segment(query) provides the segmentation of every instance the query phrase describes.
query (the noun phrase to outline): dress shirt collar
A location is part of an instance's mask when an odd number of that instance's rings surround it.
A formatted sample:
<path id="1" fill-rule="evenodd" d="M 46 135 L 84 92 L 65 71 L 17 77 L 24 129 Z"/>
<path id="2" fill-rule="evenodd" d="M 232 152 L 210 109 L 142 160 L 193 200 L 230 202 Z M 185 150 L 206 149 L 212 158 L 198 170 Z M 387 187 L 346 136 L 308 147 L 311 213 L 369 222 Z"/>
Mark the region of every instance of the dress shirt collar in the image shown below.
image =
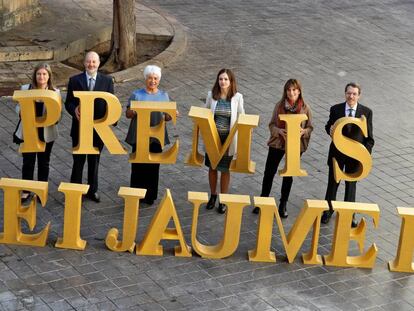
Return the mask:
<path id="1" fill-rule="evenodd" d="M 345 106 L 345 116 L 348 116 L 349 112 L 349 109 L 353 109 L 353 115 L 355 118 L 356 111 L 358 106 L 358 102 L 354 107 L 351 108 L 346 101 Z"/>
<path id="2" fill-rule="evenodd" d="M 89 79 L 92 78 L 96 81 L 94 82 L 96 82 L 97 73 L 96 72 L 94 76 L 90 76 L 85 70 L 86 78 L 89 84 Z"/>

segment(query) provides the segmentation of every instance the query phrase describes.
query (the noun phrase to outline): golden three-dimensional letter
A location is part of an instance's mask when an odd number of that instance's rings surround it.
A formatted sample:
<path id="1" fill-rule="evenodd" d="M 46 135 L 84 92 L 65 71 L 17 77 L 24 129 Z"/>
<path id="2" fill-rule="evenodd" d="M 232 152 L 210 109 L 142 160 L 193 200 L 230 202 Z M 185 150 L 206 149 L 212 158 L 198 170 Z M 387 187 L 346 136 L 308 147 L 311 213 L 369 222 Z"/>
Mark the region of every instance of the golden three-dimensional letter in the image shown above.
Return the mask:
<path id="1" fill-rule="evenodd" d="M 396 258 L 388 263 L 390 272 L 391 271 L 405 272 L 414 273 L 414 262 L 412 262 L 414 249 L 414 208 L 410 207 L 398 207 L 397 209 L 398 213 L 402 218 L 398 248 Z"/>
<path id="2" fill-rule="evenodd" d="M 132 253 L 134 250 L 138 223 L 139 201 L 140 199 L 144 198 L 147 191 L 146 189 L 141 189 L 125 187 L 121 187 L 119 190 L 118 195 L 124 198 L 125 204 L 124 211 L 124 215 L 122 237 L 122 241 L 118 241 L 119 231 L 117 228 L 111 228 L 108 233 L 105 241 L 106 245 L 109 249 L 113 251 L 120 252 L 128 251 Z"/>
<path id="3" fill-rule="evenodd" d="M 111 154 L 127 154 L 127 151 L 123 148 L 110 127 L 110 125 L 115 124 L 120 118 L 122 111 L 122 107 L 117 97 L 109 92 L 87 91 L 75 91 L 74 96 L 78 98 L 80 102 L 79 139 L 79 144 L 73 150 L 73 154 L 99 154 L 98 148 L 93 146 L 93 130 L 95 129 L 97 133 Z M 106 101 L 106 113 L 104 117 L 100 119 L 94 120 L 94 101 L 99 98 Z"/>
<path id="4" fill-rule="evenodd" d="M 286 147 L 285 166 L 282 170 L 279 171 L 280 176 L 307 176 L 306 170 L 301 169 L 300 155 L 301 134 L 300 136 L 301 126 L 301 122 L 308 119 L 307 114 L 282 114 L 278 116 L 281 121 L 285 121 L 286 125 L 287 135 L 287 140 L 285 144 Z"/>
<path id="5" fill-rule="evenodd" d="M 340 169 L 336 159 L 333 159 L 334 169 L 334 177 L 337 183 L 342 180 L 349 181 L 358 181 L 363 179 L 368 176 L 372 168 L 372 159 L 371 155 L 364 145 L 354 140 L 343 135 L 342 132 L 343 127 L 349 124 L 355 124 L 360 128 L 364 136 L 368 137 L 367 122 L 365 115 L 360 118 L 356 118 L 344 117 L 337 120 L 334 125 L 333 130 L 333 142 L 338 150 L 342 153 L 358 161 L 359 163 L 359 169 L 353 173 L 345 173 Z"/>
<path id="6" fill-rule="evenodd" d="M 83 250 L 86 245 L 86 241 L 80 238 L 80 233 L 81 215 L 82 195 L 88 193 L 89 185 L 82 184 L 68 183 L 62 182 L 59 186 L 58 191 L 64 193 L 65 197 L 64 217 L 63 232 L 63 237 L 58 239 L 54 247 L 63 248 L 79 250 Z"/>
<path id="7" fill-rule="evenodd" d="M 156 138 L 160 143 L 162 147 L 164 146 L 165 126 L 165 120 L 162 120 L 157 126 L 151 127 L 150 124 L 151 112 L 160 112 L 167 113 L 172 119 L 174 125 L 176 122 L 176 102 L 165 102 L 131 101 L 131 109 L 137 112 L 136 152 L 131 154 L 129 162 L 134 163 L 154 163 L 171 164 L 175 163 L 178 154 L 179 144 L 178 139 L 168 150 L 161 153 L 153 153 L 149 151 L 150 137 Z"/>
<path id="8" fill-rule="evenodd" d="M 39 198 L 42 206 L 44 207 L 47 201 L 48 189 L 48 183 L 46 182 L 24 180 L 5 178 L 0 178 L 0 188 L 2 188 L 4 192 L 4 232 L 0 234 L 0 243 L 36 246 L 45 246 L 50 226 L 50 221 L 43 230 L 35 234 L 26 234 L 21 231 L 21 220 L 24 219 L 28 224 L 30 230 L 33 230 L 36 224 L 36 205 L 37 197 Z M 21 205 L 21 193 L 23 190 L 30 191 L 36 194 L 31 200 L 29 204 L 24 206 Z"/>
<path id="9" fill-rule="evenodd" d="M 19 152 L 23 153 L 28 152 L 44 152 L 46 146 L 45 142 L 40 141 L 38 134 L 37 128 L 50 126 L 56 123 L 59 119 L 61 115 L 61 97 L 57 92 L 50 90 L 21 90 L 19 91 L 14 91 L 13 100 L 18 101 L 20 105 L 20 113 L 22 125 L 24 141 L 20 146 Z M 35 108 L 35 101 L 39 100 L 44 103 L 46 114 L 41 117 L 36 117 Z"/>
<path id="10" fill-rule="evenodd" d="M 204 245 L 197 240 L 197 233 L 199 209 L 201 204 L 207 202 L 207 193 L 195 192 L 188 192 L 188 200 L 194 205 L 193 212 L 192 230 L 191 234 L 192 240 L 192 246 L 195 252 L 204 258 L 211 258 L 218 259 L 231 256 L 236 250 L 239 242 L 243 207 L 250 205 L 250 200 L 249 196 L 245 195 L 219 194 L 220 203 L 227 204 L 227 211 L 225 216 L 224 233 L 221 242 L 215 245 Z"/>
<path id="11" fill-rule="evenodd" d="M 250 160 L 250 153 L 252 129 L 258 125 L 259 119 L 257 115 L 240 115 L 237 121 L 231 130 L 224 144 L 221 144 L 218 132 L 215 125 L 213 114 L 210 109 L 192 106 L 188 115 L 193 119 L 194 125 L 193 130 L 192 151 L 186 157 L 185 163 L 189 165 L 198 166 L 202 165 L 204 158 L 198 151 L 199 136 L 201 132 L 205 146 L 206 153 L 208 154 L 212 167 L 215 168 L 229 147 L 233 139 L 234 135 L 238 132 L 237 151 L 237 157 L 231 162 L 230 170 L 242 173 L 254 173 L 255 169 L 255 163 Z"/>
<path id="12" fill-rule="evenodd" d="M 317 254 L 318 243 L 320 228 L 320 220 L 322 211 L 328 209 L 328 205 L 326 201 L 316 200 L 306 200 L 304 208 L 301 211 L 287 237 L 286 236 L 276 205 L 274 198 L 262 197 L 254 197 L 254 205 L 260 208 L 257 238 L 256 249 L 249 251 L 249 261 L 272 262 L 276 262 L 275 253 L 270 251 L 273 226 L 273 219 L 276 218 L 279 230 L 289 263 L 293 261 L 296 255 L 303 243 L 311 228 L 313 227 L 313 232 L 311 250 L 307 253 L 302 255 L 303 262 L 306 264 L 322 264 L 321 256 Z"/>
<path id="13" fill-rule="evenodd" d="M 352 218 L 354 213 L 361 213 L 366 214 L 372 217 L 375 229 L 378 225 L 380 213 L 377 204 L 332 201 L 332 207 L 337 213 L 331 253 L 323 258 L 326 265 L 331 266 L 372 268 L 375 264 L 376 255 L 378 250 L 375 243 L 372 244 L 365 254 L 358 256 L 348 256 L 349 241 L 352 239 L 358 241 L 360 250 L 362 254 L 365 237 L 366 223 L 363 219 L 359 224 L 358 227 L 353 229 L 351 227 Z"/>
<path id="14" fill-rule="evenodd" d="M 165 194 L 155 213 L 144 237 L 141 243 L 137 246 L 136 253 L 138 255 L 148 255 L 163 256 L 163 248 L 160 244 L 161 239 L 170 240 L 178 240 L 180 245 L 175 247 L 175 256 L 182 257 L 191 257 L 191 248 L 186 244 L 174 203 L 169 189 L 167 189 Z M 173 220 L 175 228 L 168 228 L 169 220 Z"/>

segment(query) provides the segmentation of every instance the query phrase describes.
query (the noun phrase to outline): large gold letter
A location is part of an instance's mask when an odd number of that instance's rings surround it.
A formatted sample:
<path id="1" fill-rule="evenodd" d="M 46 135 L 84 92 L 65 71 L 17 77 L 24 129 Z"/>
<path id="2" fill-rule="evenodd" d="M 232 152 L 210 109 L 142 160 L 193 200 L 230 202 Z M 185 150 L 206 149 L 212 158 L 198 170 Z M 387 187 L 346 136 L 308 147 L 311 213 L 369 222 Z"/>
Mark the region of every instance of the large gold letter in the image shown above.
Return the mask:
<path id="1" fill-rule="evenodd" d="M 24 142 L 20 145 L 19 152 L 44 152 L 46 146 L 45 142 L 40 141 L 38 134 L 37 128 L 49 126 L 54 124 L 59 120 L 61 113 L 61 97 L 57 92 L 49 90 L 22 90 L 20 91 L 14 91 L 13 100 L 18 101 L 20 105 L 20 112 L 23 132 Z M 36 117 L 35 108 L 35 101 L 38 100 L 44 102 L 46 114 L 41 117 Z"/>
<path id="2" fill-rule="evenodd" d="M 287 140 L 285 144 L 286 147 L 285 166 L 282 170 L 279 171 L 280 176 L 307 176 L 307 172 L 300 168 L 300 141 L 301 137 L 300 133 L 301 127 L 301 122 L 308 119 L 307 114 L 282 114 L 278 116 L 281 121 L 285 121 L 286 125 L 287 135 Z"/>
<path id="3" fill-rule="evenodd" d="M 360 162 L 359 169 L 354 173 L 349 174 L 344 172 L 340 169 L 336 159 L 333 159 L 334 169 L 334 177 L 337 183 L 342 180 L 351 181 L 358 181 L 363 179 L 368 176 L 372 168 L 372 158 L 369 152 L 364 145 L 350 138 L 343 136 L 342 131 L 343 127 L 348 124 L 355 124 L 360 128 L 364 136 L 367 137 L 368 133 L 367 126 L 367 122 L 364 115 L 360 119 L 345 117 L 338 119 L 335 123 L 333 129 L 333 142 L 338 150 L 342 153 Z"/>
<path id="4" fill-rule="evenodd" d="M 219 194 L 220 203 L 225 203 L 228 207 L 226 214 L 223 237 L 220 243 L 212 246 L 201 244 L 197 239 L 197 230 L 199 209 L 201 204 L 207 202 L 207 193 L 193 192 L 188 192 L 188 200 L 193 203 L 194 207 L 192 227 L 192 245 L 194 250 L 203 258 L 216 258 L 214 259 L 224 258 L 232 255 L 237 248 L 239 241 L 243 207 L 250 205 L 250 198 L 246 195 Z"/>
<path id="5" fill-rule="evenodd" d="M 178 139 L 169 150 L 161 153 L 153 153 L 149 152 L 150 137 L 156 138 L 160 143 L 162 147 L 164 146 L 165 126 L 165 120 L 162 120 L 158 126 L 150 127 L 150 120 L 151 112 L 164 112 L 171 116 L 174 125 L 176 122 L 176 102 L 165 102 L 131 101 L 131 109 L 137 112 L 137 131 L 136 136 L 137 140 L 136 145 L 136 152 L 131 154 L 130 157 L 129 162 L 134 163 L 153 163 L 172 164 L 176 162 L 179 147 L 179 143 Z"/>
<path id="6" fill-rule="evenodd" d="M 148 228 L 143 240 L 137 248 L 136 253 L 139 255 L 151 255 L 162 256 L 163 252 L 163 247 L 159 244 L 161 239 L 174 240 L 179 240 L 180 246 L 175 246 L 175 256 L 184 257 L 191 257 L 191 248 L 186 244 L 177 213 L 169 189 L 167 189 L 166 193 L 159 206 Z M 172 219 L 175 225 L 175 228 L 168 228 L 168 222 Z"/>
<path id="7" fill-rule="evenodd" d="M 63 248 L 79 250 L 83 250 L 86 245 L 86 241 L 81 239 L 80 234 L 81 210 L 82 199 L 82 195 L 87 193 L 89 186 L 84 184 L 66 183 L 62 182 L 57 190 L 65 194 L 65 199 L 64 221 L 63 232 L 63 238 L 58 238 L 55 247 L 59 248 Z"/>
<path id="8" fill-rule="evenodd" d="M 128 251 L 132 253 L 134 251 L 136 234 L 138 221 L 139 200 L 145 197 L 147 189 L 141 189 L 122 187 L 119 190 L 118 195 L 124 198 L 125 202 L 122 241 L 118 241 L 119 231 L 117 228 L 111 228 L 108 233 L 105 241 L 106 245 L 109 249 L 113 251 L 120 252 Z"/>
<path id="9" fill-rule="evenodd" d="M 11 244 L 15 244 L 35 246 L 45 246 L 50 226 L 50 221 L 42 231 L 36 234 L 24 234 L 21 230 L 21 219 L 26 220 L 30 230 L 33 230 L 36 224 L 36 207 L 37 195 L 39 198 L 43 207 L 44 207 L 47 201 L 48 189 L 48 183 L 46 182 L 1 178 L 0 181 L 0 186 L 4 192 L 4 232 L 0 234 L 0 243 Z M 28 206 L 21 206 L 21 191 L 24 190 L 33 192 L 36 194 L 31 200 Z"/>
<path id="10" fill-rule="evenodd" d="M 196 166 L 201 166 L 205 157 L 198 152 L 199 133 L 200 131 L 205 145 L 206 153 L 208 154 L 212 167 L 216 167 L 230 145 L 235 134 L 238 130 L 238 135 L 237 158 L 233 160 L 230 167 L 231 171 L 243 173 L 254 173 L 255 169 L 255 163 L 250 160 L 250 153 L 252 129 L 258 125 L 259 117 L 255 115 L 240 115 L 237 121 L 231 130 L 224 144 L 221 144 L 212 113 L 210 109 L 192 106 L 188 115 L 194 120 L 192 148 L 192 152 L 186 156 L 185 164 Z"/>
<path id="11" fill-rule="evenodd" d="M 99 154 L 98 148 L 93 146 L 93 129 L 95 129 L 97 133 L 111 154 L 127 154 L 127 152 L 122 146 L 114 134 L 109 125 L 115 124 L 120 118 L 122 111 L 122 107 L 117 97 L 109 92 L 85 91 L 75 91 L 74 96 L 80 99 L 79 144 L 73 150 L 73 154 Z M 94 121 L 94 101 L 99 98 L 105 100 L 107 109 L 104 117 Z"/>
<path id="12" fill-rule="evenodd" d="M 254 197 L 254 205 L 260 208 L 260 212 L 258 229 L 256 249 L 249 251 L 249 261 L 272 262 L 277 262 L 274 253 L 270 251 L 273 223 L 274 216 L 276 219 L 289 263 L 294 260 L 307 235 L 313 226 L 313 233 L 311 249 L 308 253 L 302 255 L 303 262 L 306 264 L 322 264 L 321 256 L 317 254 L 318 241 L 320 228 L 320 220 L 322 211 L 328 209 L 328 205 L 326 201 L 314 200 L 306 200 L 304 208 L 301 211 L 287 237 L 286 237 L 282 223 L 276 207 L 275 198 L 259 197 Z"/>
<path id="13" fill-rule="evenodd" d="M 332 201 L 333 208 L 337 213 L 331 253 L 327 256 L 324 256 L 325 265 L 346 267 L 350 266 L 354 267 L 371 268 L 374 266 L 377 252 L 378 250 L 375 243 L 372 244 L 366 253 L 360 256 L 347 256 L 348 252 L 349 240 L 352 239 L 357 240 L 361 252 L 362 254 L 364 244 L 366 227 L 366 223 L 363 218 L 357 228 L 351 229 L 352 215 L 355 213 L 362 213 L 370 215 L 372 217 L 375 229 L 378 225 L 379 219 L 379 209 L 377 204 Z"/>
<path id="14" fill-rule="evenodd" d="M 402 218 L 398 248 L 396 258 L 388 263 L 390 272 L 391 271 L 405 272 L 414 273 L 414 262 L 412 262 L 413 257 L 414 245 L 414 208 L 402 207 L 397 208 L 398 213 Z"/>

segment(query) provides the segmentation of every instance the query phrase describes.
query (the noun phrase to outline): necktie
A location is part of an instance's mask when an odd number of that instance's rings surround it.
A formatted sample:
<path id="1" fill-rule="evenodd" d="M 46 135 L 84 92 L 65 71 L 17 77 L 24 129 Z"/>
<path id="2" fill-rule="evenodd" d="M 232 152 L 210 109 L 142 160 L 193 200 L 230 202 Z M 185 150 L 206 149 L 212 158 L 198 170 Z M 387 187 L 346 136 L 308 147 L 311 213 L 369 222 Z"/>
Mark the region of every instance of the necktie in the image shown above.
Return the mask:
<path id="1" fill-rule="evenodd" d="M 352 130 L 352 126 L 351 124 L 347 124 L 345 127 L 345 135 L 348 136 L 350 135 Z M 353 113 L 354 109 L 353 108 L 349 108 L 348 111 L 348 115 L 346 116 L 350 117 L 353 117 Z"/>
<path id="2" fill-rule="evenodd" d="M 90 78 L 89 81 L 89 91 L 93 91 L 94 89 L 95 84 L 95 80 L 92 78 Z"/>

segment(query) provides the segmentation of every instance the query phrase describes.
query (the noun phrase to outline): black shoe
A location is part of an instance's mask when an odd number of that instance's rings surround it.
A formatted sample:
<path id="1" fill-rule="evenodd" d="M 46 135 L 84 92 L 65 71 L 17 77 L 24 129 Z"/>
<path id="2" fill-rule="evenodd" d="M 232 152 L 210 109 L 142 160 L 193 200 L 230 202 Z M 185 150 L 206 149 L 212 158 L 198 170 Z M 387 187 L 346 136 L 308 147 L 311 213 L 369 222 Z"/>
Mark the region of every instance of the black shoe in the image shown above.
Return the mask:
<path id="1" fill-rule="evenodd" d="M 254 207 L 254 209 L 252 211 L 253 214 L 259 214 L 260 210 L 260 208 L 258 207 Z"/>
<path id="2" fill-rule="evenodd" d="M 328 224 L 333 213 L 333 211 L 327 210 L 329 211 L 324 211 L 321 218 L 321 223 L 326 224 Z"/>
<path id="3" fill-rule="evenodd" d="M 279 216 L 282 218 L 287 218 L 288 216 L 287 210 L 286 207 L 287 201 L 280 201 L 278 209 L 279 213 Z"/>
<path id="4" fill-rule="evenodd" d="M 354 228 L 358 227 L 358 222 L 355 216 L 355 214 L 353 214 L 352 223 L 351 222 L 351 227 Z"/>
<path id="5" fill-rule="evenodd" d="M 149 199 L 145 198 L 141 200 L 141 202 L 146 204 L 150 206 L 153 205 L 155 200 L 151 199 Z"/>
<path id="6" fill-rule="evenodd" d="M 223 214 L 226 212 L 227 208 L 227 206 L 225 204 L 221 203 L 218 205 L 217 211 L 218 213 Z"/>
<path id="7" fill-rule="evenodd" d="M 210 198 L 206 206 L 206 210 L 207 209 L 209 210 L 214 208 L 215 206 L 216 201 L 217 197 L 217 195 L 216 194 L 212 194 L 210 197 Z"/>
<path id="8" fill-rule="evenodd" d="M 32 192 L 28 192 L 24 191 L 23 193 L 22 191 L 21 198 L 21 204 L 25 204 L 29 202 L 30 202 L 34 195 Z"/>
<path id="9" fill-rule="evenodd" d="M 100 201 L 100 197 L 99 194 L 95 192 L 96 193 L 89 193 L 85 196 L 89 199 L 97 203 L 101 202 Z"/>

